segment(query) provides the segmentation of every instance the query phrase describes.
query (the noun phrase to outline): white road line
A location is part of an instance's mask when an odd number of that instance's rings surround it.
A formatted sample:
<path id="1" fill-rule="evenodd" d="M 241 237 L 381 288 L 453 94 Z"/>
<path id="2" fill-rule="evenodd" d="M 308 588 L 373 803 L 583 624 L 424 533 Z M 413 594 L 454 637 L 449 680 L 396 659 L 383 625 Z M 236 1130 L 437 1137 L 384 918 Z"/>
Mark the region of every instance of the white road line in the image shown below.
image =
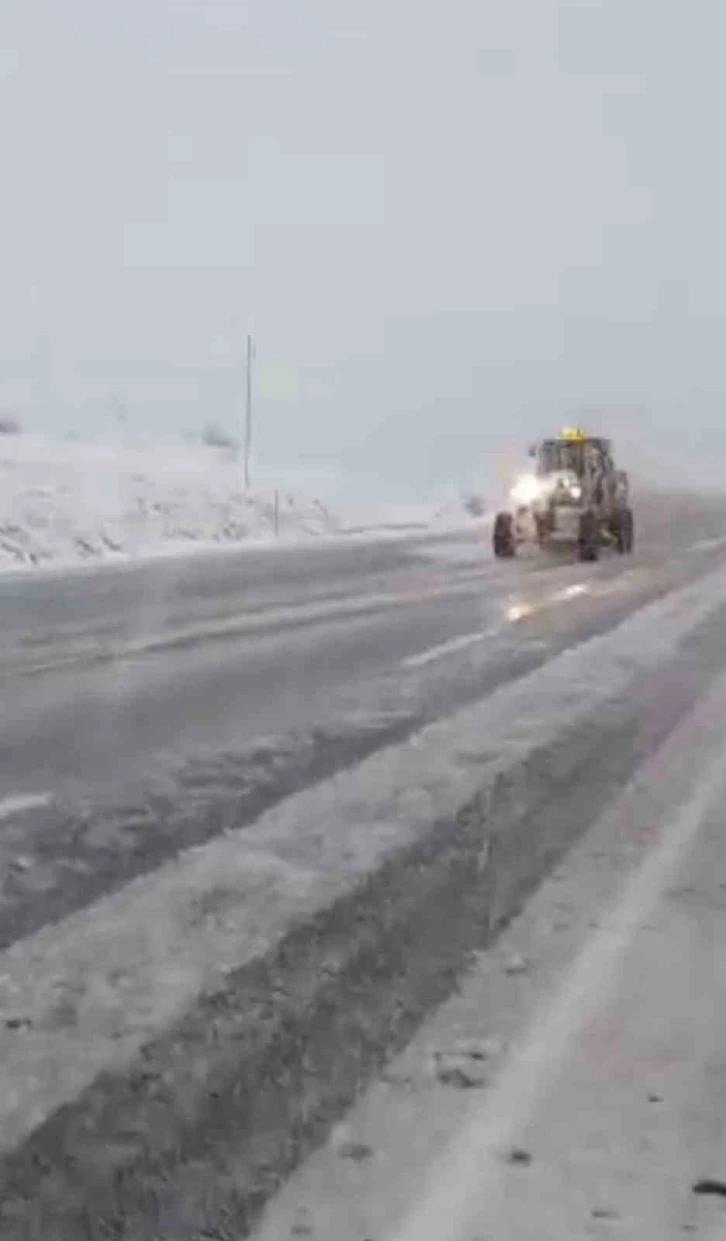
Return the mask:
<path id="1" fill-rule="evenodd" d="M 52 800 L 52 794 L 21 794 L 0 799 L 0 821 L 13 815 L 46 805 Z"/>
<path id="2" fill-rule="evenodd" d="M 412 669 L 422 667 L 438 659 L 465 649 L 495 635 L 500 631 L 496 626 L 485 631 L 479 631 L 457 637 L 427 649 L 415 655 L 407 657 L 401 661 L 401 667 Z M 582 582 L 568 586 L 548 597 L 539 604 L 532 604 L 525 602 L 509 605 L 504 614 L 506 621 L 514 625 L 556 603 L 591 592 L 591 586 Z"/>
<path id="3" fill-rule="evenodd" d="M 576 1037 L 617 980 L 618 967 L 636 932 L 658 902 L 671 877 L 697 835 L 709 807 L 724 790 L 726 752 L 722 749 L 709 765 L 693 796 L 665 829 L 659 843 L 633 877 L 599 931 L 588 942 L 553 1001 L 538 1014 L 520 1048 L 513 1053 L 485 1104 L 475 1112 L 430 1181 L 433 1187 L 394 1234 L 395 1241 L 465 1241 L 485 1225 L 484 1208 L 491 1203 L 504 1172 L 503 1153 L 512 1146 L 520 1128 L 531 1118 L 543 1093 L 560 1070 Z"/>
<path id="4" fill-rule="evenodd" d="M 699 541 L 687 548 L 688 553 L 714 549 L 726 545 L 726 535 Z"/>
<path id="5" fill-rule="evenodd" d="M 584 583 L 577 583 L 566 587 L 553 595 L 551 600 L 556 601 L 565 600 L 583 595 L 591 592 L 591 585 Z"/>
<path id="6" fill-rule="evenodd" d="M 495 627 L 484 631 L 479 631 L 459 636 L 403 659 L 400 666 L 406 669 L 417 669 L 446 656 L 466 649 L 497 634 L 500 630 Z M 573 584 L 547 598 L 542 604 L 536 605 L 524 602 L 508 606 L 505 612 L 505 620 L 511 624 L 515 624 L 533 615 L 549 605 L 590 592 L 591 588 L 586 584 Z"/>
<path id="7" fill-rule="evenodd" d="M 407 657 L 401 661 L 401 667 L 412 669 L 423 667 L 429 663 L 447 655 L 465 649 L 494 635 L 497 630 L 492 629 L 485 631 L 479 631 L 459 636 L 412 656 Z"/>

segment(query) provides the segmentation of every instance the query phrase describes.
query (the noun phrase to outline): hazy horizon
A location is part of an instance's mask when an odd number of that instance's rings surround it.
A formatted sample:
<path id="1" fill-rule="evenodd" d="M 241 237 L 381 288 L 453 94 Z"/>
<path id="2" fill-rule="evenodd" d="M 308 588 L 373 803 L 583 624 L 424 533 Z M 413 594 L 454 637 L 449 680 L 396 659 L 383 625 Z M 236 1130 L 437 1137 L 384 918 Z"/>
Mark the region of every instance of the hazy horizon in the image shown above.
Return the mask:
<path id="1" fill-rule="evenodd" d="M 274 0 L 103 5 L 76 0 L 54 7 L 18 0 L 4 10 L 0 41 L 4 170 L 2 253 L 0 403 L 42 432 L 96 434 L 123 410 L 130 426 L 160 436 L 193 430 L 210 419 L 236 431 L 243 411 L 245 334 L 256 336 L 256 453 L 261 463 L 350 470 L 407 488 L 467 481 L 485 459 L 520 451 L 533 436 L 578 417 L 615 437 L 625 464 L 689 481 L 718 482 L 726 459 L 722 349 L 726 312 L 717 225 L 723 215 L 724 179 L 715 156 L 726 91 L 719 64 L 726 14 L 715 0 L 692 7 L 670 0 L 453 0 L 448 7 L 406 0 L 309 0 L 302 11 Z"/>

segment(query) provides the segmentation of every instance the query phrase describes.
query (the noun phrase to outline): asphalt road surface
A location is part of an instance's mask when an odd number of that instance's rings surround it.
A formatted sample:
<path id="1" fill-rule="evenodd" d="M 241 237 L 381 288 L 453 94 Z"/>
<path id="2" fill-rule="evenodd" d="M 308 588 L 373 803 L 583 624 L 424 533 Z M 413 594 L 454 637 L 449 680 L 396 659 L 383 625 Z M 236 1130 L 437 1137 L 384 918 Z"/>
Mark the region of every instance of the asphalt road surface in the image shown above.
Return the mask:
<path id="1" fill-rule="evenodd" d="M 595 566 L 531 550 L 511 564 L 493 561 L 486 532 L 477 527 L 457 535 L 268 552 L 244 552 L 48 578 L 5 579 L 0 588 L 5 623 L 0 661 L 3 726 L 0 738 L 0 819 L 22 805 L 39 811 L 23 816 L 20 847 L 6 825 L 0 843 L 44 876 L 20 886 L 11 868 L 0 890 L 0 947 L 150 871 L 186 848 L 203 845 L 226 827 L 244 827 L 286 797 L 439 720 L 624 619 L 640 606 L 715 568 L 726 554 L 726 504 L 651 498 L 640 505 L 638 551 L 630 558 L 607 552 Z M 96 821 L 105 815 L 114 827 L 100 832 Z"/>
<path id="2" fill-rule="evenodd" d="M 487 534 L 478 527 L 459 535 L 259 552 L 244 551 L 91 572 L 32 578 L 11 576 L 0 582 L 0 687 L 3 723 L 0 745 L 1 795 L 56 794 L 59 789 L 141 779 L 200 754 L 241 751 L 259 739 L 366 724 L 364 748 L 370 746 L 370 721 L 384 714 L 408 711 L 416 720 L 454 708 L 458 702 L 517 672 L 522 663 L 608 625 L 648 596 L 713 564 L 726 533 L 726 503 L 649 498 L 640 504 L 637 554 L 623 559 L 607 552 L 596 566 L 573 564 L 569 558 L 528 552 L 513 564 L 494 563 Z M 458 659 L 474 647 L 493 654 L 478 683 L 457 681 Z"/>

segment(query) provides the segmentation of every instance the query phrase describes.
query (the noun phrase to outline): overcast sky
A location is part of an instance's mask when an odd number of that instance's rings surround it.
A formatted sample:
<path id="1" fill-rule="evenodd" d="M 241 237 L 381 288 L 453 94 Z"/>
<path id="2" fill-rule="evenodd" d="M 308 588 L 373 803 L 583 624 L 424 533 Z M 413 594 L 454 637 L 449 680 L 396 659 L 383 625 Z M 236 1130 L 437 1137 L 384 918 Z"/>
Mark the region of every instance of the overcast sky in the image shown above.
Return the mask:
<path id="1" fill-rule="evenodd" d="M 0 274 L 0 406 L 19 408 L 31 424 L 60 431 L 107 428 L 113 401 L 126 403 L 130 426 L 175 433 L 213 418 L 231 427 L 241 417 L 244 335 L 257 337 L 258 451 L 264 462 L 325 459 L 406 483 L 464 477 L 479 458 L 569 420 L 581 408 L 641 460 L 653 435 L 663 465 L 720 475 L 726 461 L 726 200 L 723 158 L 725 7 L 722 0 L 161 0 L 3 0 L 0 9 Z"/>

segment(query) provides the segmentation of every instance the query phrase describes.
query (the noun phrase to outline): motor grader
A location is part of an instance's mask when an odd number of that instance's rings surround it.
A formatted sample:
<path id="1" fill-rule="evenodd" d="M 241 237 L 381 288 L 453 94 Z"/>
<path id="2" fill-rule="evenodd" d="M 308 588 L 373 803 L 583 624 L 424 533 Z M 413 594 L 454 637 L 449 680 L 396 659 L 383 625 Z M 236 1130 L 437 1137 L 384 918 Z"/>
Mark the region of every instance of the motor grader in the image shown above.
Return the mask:
<path id="1" fill-rule="evenodd" d="M 622 554 L 632 553 L 634 545 L 634 519 L 630 504 L 628 475 L 615 468 L 610 440 L 575 429 L 564 429 L 558 438 L 542 440 L 529 450 L 533 463 L 531 472 L 519 478 L 510 492 L 511 508 L 496 514 L 493 530 L 493 551 L 498 558 L 512 558 L 522 544 L 533 543 L 541 547 L 562 544 L 572 546 L 582 561 L 596 561 L 603 547 L 613 547 Z"/>

